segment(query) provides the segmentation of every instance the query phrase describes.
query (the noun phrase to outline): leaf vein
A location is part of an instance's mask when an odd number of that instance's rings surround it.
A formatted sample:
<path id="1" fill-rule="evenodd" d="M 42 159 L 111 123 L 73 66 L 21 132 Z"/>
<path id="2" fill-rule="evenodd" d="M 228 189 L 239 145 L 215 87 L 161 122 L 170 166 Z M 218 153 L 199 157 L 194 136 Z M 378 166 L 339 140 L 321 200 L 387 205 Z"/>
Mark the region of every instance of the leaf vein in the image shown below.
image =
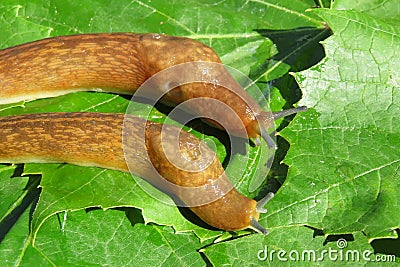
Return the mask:
<path id="1" fill-rule="evenodd" d="M 275 214 L 282 212 L 282 211 L 287 209 L 298 204 L 314 199 L 316 199 L 316 197 L 320 195 L 325 194 L 330 190 L 335 187 L 338 187 L 344 184 L 363 176 L 375 171 L 378 171 L 393 164 L 399 163 L 400 159 L 388 163 L 374 168 L 373 168 L 367 171 L 354 176 L 354 177 L 347 179 L 344 180 L 334 184 L 328 185 L 330 186 L 318 192 L 314 195 L 310 196 L 298 201 L 296 201 L 282 208 L 270 213 L 267 214 L 269 215 L 265 217 L 267 218 Z"/>

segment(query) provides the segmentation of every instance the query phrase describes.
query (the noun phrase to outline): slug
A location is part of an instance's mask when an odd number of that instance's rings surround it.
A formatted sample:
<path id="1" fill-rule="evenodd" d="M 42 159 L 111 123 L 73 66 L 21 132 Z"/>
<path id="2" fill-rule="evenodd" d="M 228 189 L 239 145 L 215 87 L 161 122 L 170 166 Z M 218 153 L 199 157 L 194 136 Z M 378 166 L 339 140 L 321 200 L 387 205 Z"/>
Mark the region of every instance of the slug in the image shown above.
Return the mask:
<path id="1" fill-rule="evenodd" d="M 86 34 L 56 37 L 41 40 L 5 49 L 0 52 L 0 104 L 4 104 L 47 97 L 52 97 L 79 91 L 105 91 L 120 94 L 132 94 L 149 78 L 161 71 L 173 66 L 189 62 L 207 62 L 222 63 L 217 54 L 209 47 L 197 41 L 187 38 L 153 34 L 110 33 L 112 34 Z M 211 79 L 215 80 L 215 84 L 211 85 L 207 82 L 201 82 L 182 85 L 166 93 L 161 100 L 170 105 L 176 105 L 191 99 L 209 98 L 219 100 L 215 106 L 194 104 L 187 107 L 194 113 L 206 118 L 214 117 L 224 122 L 225 129 L 230 133 L 240 137 L 254 139 L 256 144 L 260 143 L 260 137 L 265 139 L 270 148 L 276 148 L 267 131 L 274 119 L 305 110 L 305 106 L 280 112 L 264 112 L 261 108 L 243 89 L 222 66 L 218 67 L 212 65 L 211 69 L 207 66 L 200 72 L 213 74 Z M 221 103 L 229 107 L 239 116 L 241 123 L 237 122 L 236 118 L 223 110 L 218 111 Z M 208 121 L 213 125 L 219 127 L 218 123 Z M 166 85 L 172 81 L 165 81 Z M 165 88 L 162 84 L 158 88 Z M 205 77 L 208 82 L 210 77 Z"/>
<path id="2" fill-rule="evenodd" d="M 0 163 L 50 162 L 92 166 L 132 172 L 181 201 L 206 223 L 219 229 L 236 230 L 251 228 L 262 233 L 268 233 L 257 221 L 260 212 L 265 212 L 263 206 L 274 194 L 269 194 L 258 202 L 241 195 L 232 186 L 214 152 L 192 135 L 172 126 L 159 124 L 125 114 L 81 113 L 47 113 L 4 117 L 0 119 Z M 85 34 L 50 38 L 5 49 L 0 51 L 0 104 L 4 104 L 55 96 L 78 91 L 104 91 L 120 94 L 133 94 L 147 80 L 162 70 L 187 62 L 221 62 L 216 53 L 209 47 L 199 42 L 187 38 L 153 34 L 114 33 L 110 34 Z M 276 112 L 264 112 L 260 107 L 229 74 L 222 65 L 208 69 L 203 73 L 212 73 L 217 82 L 211 85 L 205 81 L 180 85 L 164 94 L 161 100 L 169 105 L 177 105 L 192 99 L 210 98 L 224 104 L 235 112 L 241 123 L 231 120 L 233 116 L 222 111 L 215 105 L 188 105 L 188 110 L 206 118 L 219 118 L 230 132 L 240 137 L 254 139 L 257 145 L 262 137 L 272 149 L 275 145 L 267 132 L 273 120 L 307 109 L 302 107 Z M 174 80 L 167 80 L 150 90 L 164 90 L 166 84 L 174 83 Z M 213 126 L 221 127 L 218 121 L 208 120 Z M 176 131 L 180 131 L 177 143 L 169 144 L 176 139 Z M 123 142 L 128 135 L 130 142 Z M 173 155 L 173 163 L 167 155 Z"/>
<path id="3" fill-rule="evenodd" d="M 201 146 L 201 141 L 191 134 L 184 131 L 180 131 L 179 140 L 180 146 L 168 146 L 168 142 L 164 145 L 172 154 L 185 156 L 180 158 L 183 164 L 189 165 L 194 164 L 206 166 L 195 171 L 186 171 L 176 167 L 165 157 L 161 134 L 166 135 L 165 140 L 173 138 L 174 130 L 181 130 L 171 125 L 163 125 L 125 114 L 97 113 L 45 113 L 0 117 L 1 130 L 0 135 L 0 162 L 9 163 L 43 162 L 60 163 L 69 163 L 82 166 L 94 166 L 128 172 L 143 177 L 152 184 L 159 185 L 157 175 L 160 175 L 173 185 L 179 185 L 174 187 L 162 186 L 163 191 L 185 203 L 198 217 L 211 226 L 226 230 L 238 230 L 250 228 L 262 233 L 267 233 L 266 229 L 257 222 L 260 212 L 264 212 L 263 205 L 271 198 L 272 194 L 257 202 L 240 194 L 232 185 L 227 177 L 221 164 L 213 151 L 206 146 Z M 128 144 L 123 148 L 123 126 L 126 134 L 130 136 Z M 134 169 L 127 167 L 126 156 L 132 164 Z M 206 200 L 206 204 L 198 205 Z M 207 164 L 210 158 L 212 164 Z M 162 131 L 163 126 L 168 129 Z M 182 187 L 189 190 L 182 191 Z"/>

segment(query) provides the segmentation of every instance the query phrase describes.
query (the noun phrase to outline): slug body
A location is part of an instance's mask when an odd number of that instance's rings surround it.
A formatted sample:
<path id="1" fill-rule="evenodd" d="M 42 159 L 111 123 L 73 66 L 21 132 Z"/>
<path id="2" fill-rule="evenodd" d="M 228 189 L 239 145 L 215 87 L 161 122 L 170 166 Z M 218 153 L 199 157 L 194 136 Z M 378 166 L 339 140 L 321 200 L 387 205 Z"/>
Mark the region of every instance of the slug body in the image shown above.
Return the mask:
<path id="1" fill-rule="evenodd" d="M 78 91 L 104 91 L 122 94 L 132 94 L 149 78 L 161 71 L 173 66 L 189 62 L 221 62 L 217 54 L 209 47 L 192 39 L 155 34 L 143 34 L 116 33 L 112 34 L 88 34 L 56 37 L 37 41 L 5 49 L 0 52 L 0 104 L 4 104 L 47 97 L 52 97 Z M 202 80 L 212 80 L 216 83 L 212 86 L 207 82 L 201 82 L 182 85 L 165 94 L 161 101 L 171 105 L 175 105 L 191 99 L 210 99 L 219 100 L 214 104 L 202 104 L 198 102 L 186 108 L 192 112 L 206 118 L 218 118 L 218 122 L 223 120 L 225 129 L 234 135 L 245 138 L 268 138 L 265 134 L 275 117 L 273 113 L 265 112 L 259 106 L 242 88 L 222 66 L 206 67 L 200 71 L 206 76 L 198 78 Z M 222 103 L 233 110 L 240 120 L 220 108 Z M 175 82 L 168 79 L 166 84 Z M 158 88 L 163 88 L 164 84 L 159 84 Z M 220 126 L 211 121 L 212 125 Z"/>
<path id="2" fill-rule="evenodd" d="M 251 228 L 263 233 L 267 232 L 257 221 L 263 205 L 273 194 L 258 202 L 241 195 L 233 188 L 214 152 L 189 133 L 180 132 L 178 141 L 175 140 L 177 127 L 165 126 L 127 115 L 94 113 L 49 113 L 45 114 L 14 116 L 0 118 L 0 163 L 47 162 L 68 163 L 86 166 L 95 166 L 131 172 L 143 178 L 184 203 L 196 214 L 209 225 L 226 230 L 235 230 Z M 115 34 L 93 34 L 55 37 L 0 50 L 0 104 L 50 97 L 78 91 L 104 91 L 122 94 L 132 94 L 149 78 L 167 68 L 188 62 L 222 62 L 211 48 L 191 39 L 154 34 L 138 34 L 119 33 Z M 229 74 L 222 65 L 201 69 L 200 82 L 182 84 L 164 94 L 161 100 L 170 105 L 176 105 L 192 99 L 213 99 L 215 104 L 202 102 L 184 107 L 192 112 L 206 118 L 217 118 L 225 123 L 224 128 L 237 136 L 259 140 L 260 135 L 273 148 L 267 130 L 274 119 L 305 110 L 301 108 L 272 113 L 263 111 Z M 156 81 L 153 90 L 162 92 L 167 84 L 176 82 L 173 77 L 166 77 L 165 81 Z M 238 115 L 233 116 L 224 109 L 220 109 L 221 103 Z M 211 85 L 207 82 L 210 74 L 216 82 Z M 209 119 L 213 125 L 220 127 L 219 123 Z M 130 142 L 123 142 L 128 137 Z"/>
<path id="3" fill-rule="evenodd" d="M 4 117 L 0 118 L 1 131 L 0 136 L 0 162 L 18 163 L 37 162 L 69 163 L 84 166 L 94 166 L 127 172 L 133 170 L 136 175 L 143 177 L 155 185 L 159 185 L 158 174 L 172 184 L 180 187 L 159 186 L 167 193 L 177 197 L 191 208 L 194 213 L 211 226 L 227 230 L 236 230 L 248 228 L 252 223 L 258 219 L 259 213 L 256 209 L 256 201 L 243 196 L 234 189 L 225 174 L 224 170 L 214 152 L 206 146 L 200 148 L 200 140 L 186 132 L 182 131 L 179 136 L 180 146 L 172 146 L 164 145 L 169 152 L 178 155 L 190 155 L 180 159 L 180 163 L 188 165 L 196 161 L 198 163 L 212 159 L 211 164 L 204 164 L 206 167 L 193 171 L 183 171 L 175 167 L 165 156 L 165 151 L 161 150 L 162 144 L 161 134 L 163 126 L 169 128 L 163 131 L 168 141 L 168 134 L 171 129 L 178 130 L 173 126 L 165 126 L 136 117 L 123 114 L 95 113 L 44 113 Z M 200 195 L 202 200 L 209 198 L 213 201 L 204 205 L 196 206 Z M 129 145 L 123 148 L 123 127 L 125 127 L 124 133 L 129 136 Z M 191 190 L 181 191 L 181 187 L 189 188 L 198 186 L 197 190 Z M 131 162 L 134 169 L 127 167 L 126 158 Z M 220 194 L 224 191 L 229 191 L 225 194 Z M 258 231 L 265 231 L 261 227 Z"/>

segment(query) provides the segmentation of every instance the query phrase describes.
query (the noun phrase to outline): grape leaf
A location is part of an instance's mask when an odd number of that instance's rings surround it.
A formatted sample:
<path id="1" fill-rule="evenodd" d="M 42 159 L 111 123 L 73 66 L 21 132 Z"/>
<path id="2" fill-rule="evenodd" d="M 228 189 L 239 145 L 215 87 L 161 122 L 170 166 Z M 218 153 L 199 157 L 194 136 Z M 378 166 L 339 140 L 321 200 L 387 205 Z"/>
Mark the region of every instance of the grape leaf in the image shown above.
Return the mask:
<path id="1" fill-rule="evenodd" d="M 0 46 L 5 47 L 56 35 L 97 32 L 153 32 L 184 36 L 199 40 L 215 49 L 224 61 L 263 82 L 258 84 L 265 95 L 271 90 L 271 99 L 278 100 L 273 106 L 279 109 L 285 104 L 272 79 L 285 76 L 289 70 L 297 71 L 299 61 L 303 67 L 314 64 L 312 51 L 324 30 L 323 21 L 327 22 L 336 35 L 323 44 L 336 56 L 330 55 L 321 63 L 309 71 L 294 75 L 305 93 L 302 102 L 310 107 L 310 112 L 301 115 L 281 134 L 290 141 L 291 149 L 285 162 L 290 166 L 288 179 L 268 206 L 269 214 L 261 216 L 260 223 L 271 228 L 270 236 L 253 235 L 240 236 L 249 232 L 225 233 L 204 229 L 187 221 L 175 207 L 160 204 L 138 189 L 128 175 L 92 168 L 58 165 L 26 165 L 24 173 L 40 173 L 42 177 L 42 195 L 32 218 L 32 232 L 29 232 L 30 210 L 25 210 L 14 225 L 0 240 L 0 265 L 96 265 L 106 263 L 113 265 L 187 265 L 224 264 L 265 266 L 266 262 L 258 259 L 256 253 L 270 244 L 272 248 L 297 249 L 314 249 L 317 253 L 329 248 L 336 249 L 337 243 L 300 225 L 311 225 L 328 233 L 351 233 L 354 240 L 348 247 L 359 251 L 370 250 L 369 238 L 388 236 L 395 237 L 397 199 L 396 186 L 389 184 L 391 178 L 398 185 L 396 166 L 388 164 L 396 158 L 396 127 L 398 123 L 393 116 L 398 115 L 397 93 L 398 82 L 395 43 L 398 37 L 390 19 L 384 21 L 352 11 L 339 18 L 336 11 L 305 12 L 316 4 L 311 0 L 224 1 L 216 3 L 212 1 L 101 1 L 97 0 L 79 1 L 4 0 L 0 3 L 2 32 Z M 115 95 L 95 93 L 77 93 L 56 98 L 0 106 L 0 115 L 61 111 L 125 112 L 128 100 Z M 243 194 L 253 197 L 261 191 L 250 190 L 253 177 L 266 175 L 260 167 L 267 159 L 260 157 L 258 148 L 247 146 L 243 158 L 236 158 L 238 162 L 248 157 L 254 164 L 246 165 L 246 175 L 236 177 L 235 161 L 228 171 Z M 383 90 L 365 51 L 364 35 L 371 26 L 375 26 L 372 45 L 383 41 L 392 45 L 376 45 L 381 51 L 374 53 L 376 64 L 389 82 L 392 93 Z M 287 51 L 272 39 L 267 39 L 262 33 L 264 29 L 284 33 L 287 42 L 295 50 Z M 343 90 L 339 98 L 330 92 L 331 88 L 355 89 L 351 92 Z M 8 186 L 22 190 L 22 180 L 4 178 L 9 182 L 19 182 Z M 364 91 L 356 86 L 363 77 L 369 78 Z M 301 162 L 310 151 L 322 157 Z M 296 55 L 296 42 L 305 39 L 299 46 L 309 48 Z M 331 156 L 342 159 L 339 165 L 329 166 Z M 381 103 L 388 99 L 392 100 L 385 111 Z M 308 28 L 309 35 L 302 39 L 303 28 Z M 11 203 L 19 196 L 6 194 Z M 377 92 L 385 92 L 382 102 L 373 100 L 381 99 Z M 339 32 L 344 41 L 335 44 Z M 113 208 L 104 212 L 92 207 Z M 330 80 L 330 74 L 337 74 L 340 78 Z M 369 91 L 371 83 L 376 85 L 376 91 Z M 359 116 L 361 106 L 367 117 Z M 285 99 L 291 106 L 296 99 Z M 360 98 L 363 91 L 373 93 Z M 360 233 L 364 228 L 367 232 L 367 238 Z M 363 144 L 361 153 L 357 153 L 359 144 Z M 2 201 L 1 210 L 9 210 Z M 322 67 L 335 67 L 323 72 Z M 362 18 L 365 23 L 355 27 Z M 360 57 L 365 61 L 350 61 Z M 383 156 L 378 160 L 371 154 Z M 371 66 L 371 72 L 363 66 Z M 290 40 L 291 33 L 297 37 Z M 201 138 L 209 137 L 196 133 Z M 137 215 L 131 217 L 128 211 Z M 333 59 L 337 64 L 328 63 Z M 80 180 L 87 184 L 75 183 Z M 90 211 L 85 215 L 84 208 Z"/>
<path id="2" fill-rule="evenodd" d="M 268 225 L 283 224 L 297 225 L 303 224 L 324 230 L 325 234 L 364 232 L 369 239 L 388 237 L 398 237 L 395 229 L 399 227 L 400 218 L 398 213 L 400 196 L 397 189 L 400 184 L 399 123 L 400 108 L 399 65 L 400 32 L 398 27 L 389 21 L 377 19 L 361 12 L 328 10 L 319 9 L 314 12 L 321 16 L 332 28 L 334 35 L 324 43 L 327 55 L 324 61 L 308 70 L 294 75 L 305 93 L 301 103 L 311 108 L 308 113 L 297 117 L 297 123 L 281 133 L 288 139 L 292 146 L 285 161 L 290 167 L 289 175 L 268 217 Z"/>
<path id="3" fill-rule="evenodd" d="M 323 236 L 315 236 L 313 230 L 298 226 L 282 231 L 277 229 L 272 231 L 268 236 L 256 235 L 252 235 L 226 242 L 220 243 L 206 248 L 202 250 L 214 266 L 279 266 L 285 263 L 289 266 L 310 266 L 310 264 L 323 263 L 324 266 L 336 266 L 339 262 L 348 266 L 356 266 L 367 265 L 372 261 L 376 261 L 381 255 L 375 255 L 371 246 L 366 242 L 366 238 L 359 232 L 355 237 L 359 240 L 363 240 L 363 242 L 357 242 L 348 238 L 335 238 L 329 241 Z M 229 253 L 232 257 L 220 257 Z"/>
<path id="4" fill-rule="evenodd" d="M 130 174 L 102 169 L 96 168 L 88 168 L 69 165 L 49 164 L 29 164 L 25 166 L 25 172 L 30 174 L 34 173 L 43 175 L 41 185 L 42 191 L 40 199 L 35 211 L 35 215 L 32 220 L 32 230 L 34 239 L 45 220 L 51 216 L 64 211 L 71 211 L 94 207 L 100 207 L 104 209 L 119 207 L 134 207 L 142 210 L 145 223 L 154 222 L 165 225 L 174 225 L 175 229 L 179 231 L 185 231 L 192 230 L 197 228 L 183 217 L 175 206 L 171 202 L 167 203 L 160 202 L 161 197 L 151 196 L 140 187 L 131 176 Z"/>
<path id="5" fill-rule="evenodd" d="M 14 177 L 10 179 L 13 175 L 15 171 L 16 167 L 14 166 L 4 166 L 0 165 L 0 198 L 2 200 L 2 204 L 0 207 L 0 222 L 4 220 L 8 216 L 9 216 L 13 209 L 20 204 L 20 199 L 22 199 L 24 195 L 21 189 L 25 187 L 27 183 L 27 177 Z M 21 195 L 18 196 L 17 191 L 21 190 Z"/>
<path id="6" fill-rule="evenodd" d="M 358 1 L 352 3 L 348 1 L 339 0 L 334 2 L 334 8 L 338 10 L 352 10 L 364 13 L 375 17 L 381 19 L 388 21 L 393 21 L 393 23 L 399 23 L 400 19 L 398 15 L 399 11 L 398 2 L 394 0 L 384 1 Z"/>
<path id="7" fill-rule="evenodd" d="M 60 221 L 54 216 L 45 222 L 35 241 L 35 249 L 48 256 L 48 261 L 57 266 L 62 265 L 85 266 L 98 264 L 116 266 L 205 266 L 204 262 L 196 250 L 202 246 L 194 234 L 186 233 L 175 234 L 171 228 L 148 224 L 150 225 L 136 224 L 132 225 L 123 212 L 112 210 L 105 211 L 95 210 L 87 213 L 83 211 L 69 212 L 65 214 L 60 214 Z"/>

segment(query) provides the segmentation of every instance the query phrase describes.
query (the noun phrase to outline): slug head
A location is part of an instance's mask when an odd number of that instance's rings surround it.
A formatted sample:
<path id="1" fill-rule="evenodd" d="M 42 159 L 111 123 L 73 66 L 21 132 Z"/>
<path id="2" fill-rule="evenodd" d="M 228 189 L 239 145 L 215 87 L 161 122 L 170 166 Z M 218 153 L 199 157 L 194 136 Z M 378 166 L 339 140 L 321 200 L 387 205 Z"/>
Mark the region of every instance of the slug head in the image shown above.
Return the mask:
<path id="1" fill-rule="evenodd" d="M 250 138 L 252 138 L 257 146 L 261 144 L 260 137 L 264 139 L 270 149 L 277 149 L 276 145 L 267 130 L 271 127 L 272 122 L 280 118 L 300 112 L 308 111 L 306 106 L 300 106 L 302 107 L 293 108 L 281 111 L 275 112 L 264 112 L 257 116 L 255 120 L 251 121 L 247 126 L 246 129 Z"/>

